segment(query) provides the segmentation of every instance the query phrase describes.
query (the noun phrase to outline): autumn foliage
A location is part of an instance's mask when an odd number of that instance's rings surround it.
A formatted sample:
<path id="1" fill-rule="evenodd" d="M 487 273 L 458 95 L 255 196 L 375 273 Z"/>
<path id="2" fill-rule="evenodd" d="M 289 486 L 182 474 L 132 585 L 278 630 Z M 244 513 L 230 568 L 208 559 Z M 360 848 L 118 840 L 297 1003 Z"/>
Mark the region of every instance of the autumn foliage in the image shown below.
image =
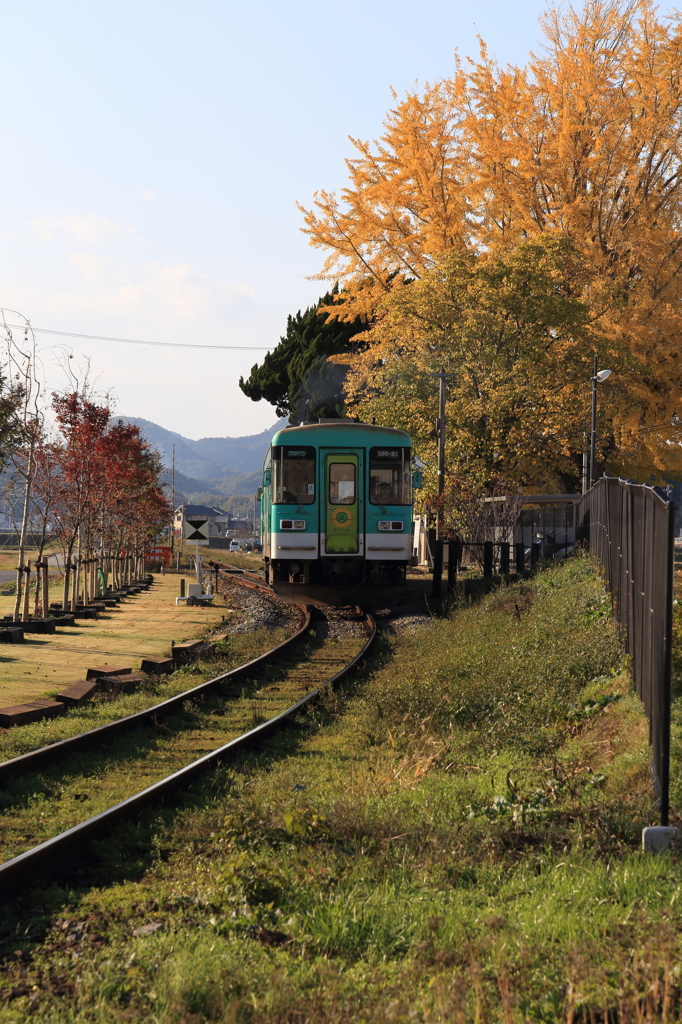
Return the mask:
<path id="1" fill-rule="evenodd" d="M 109 406 L 105 403 L 98 404 L 86 390 L 53 395 L 52 405 L 58 429 L 57 439 L 38 445 L 35 455 L 34 495 L 47 511 L 63 548 L 66 564 L 72 564 L 76 580 L 83 571 L 83 596 L 92 596 L 100 588 L 94 570 L 103 572 L 115 586 L 141 564 L 144 548 L 170 519 L 171 508 L 161 489 L 159 478 L 161 468 L 159 455 L 141 435 L 138 426 L 120 421 L 111 423 Z M 69 591 L 70 575 L 67 570 L 64 582 L 64 605 L 75 604 L 78 598 L 78 584 Z"/>
<path id="2" fill-rule="evenodd" d="M 304 217 L 311 242 L 327 254 L 320 276 L 342 279 L 347 299 L 343 316 L 363 314 L 373 320 L 365 354 L 357 357 L 350 398 L 358 408 L 375 409 L 389 423 L 386 395 L 397 387 L 394 354 L 415 352 L 414 371 L 443 362 L 470 382 L 476 329 L 489 348 L 500 316 L 510 324 L 519 308 L 513 285 L 521 262 L 532 278 L 539 269 L 546 301 L 574 303 L 579 321 L 539 319 L 537 331 L 531 325 L 533 295 L 522 311 L 521 351 L 510 381 L 504 371 L 505 357 L 499 352 L 495 366 L 483 359 L 488 398 L 468 384 L 462 393 L 452 392 L 449 413 L 454 426 L 453 445 L 475 446 L 464 438 L 482 418 L 497 417 L 500 439 L 487 437 L 483 459 L 497 461 L 504 474 L 541 486 L 576 485 L 583 433 L 589 419 L 588 390 L 593 352 L 615 372 L 604 391 L 601 459 L 610 469 L 642 478 L 682 472 L 679 406 L 682 394 L 682 174 L 682 21 L 661 21 L 649 0 L 591 0 L 579 11 L 549 8 L 543 20 L 545 46 L 522 67 L 499 67 L 482 44 L 477 60 L 458 64 L 452 77 L 401 98 L 386 118 L 384 135 L 374 143 L 352 140 L 357 154 L 348 163 L 350 183 L 340 197 L 321 191 Z M 463 294 L 481 274 L 502 277 L 501 293 L 486 324 L 470 303 L 463 321 L 458 319 Z M 427 323 L 418 311 L 426 301 L 431 316 L 438 289 L 444 305 Z M 435 417 L 435 391 L 415 407 Z M 510 401 L 514 409 L 505 445 L 503 411 Z M 553 244 L 555 248 L 550 280 L 543 272 Z M 533 367 L 523 395 L 519 386 L 528 367 Z M 529 243 L 538 245 L 535 271 Z M 556 375 L 564 364 L 567 372 L 559 385 Z"/>

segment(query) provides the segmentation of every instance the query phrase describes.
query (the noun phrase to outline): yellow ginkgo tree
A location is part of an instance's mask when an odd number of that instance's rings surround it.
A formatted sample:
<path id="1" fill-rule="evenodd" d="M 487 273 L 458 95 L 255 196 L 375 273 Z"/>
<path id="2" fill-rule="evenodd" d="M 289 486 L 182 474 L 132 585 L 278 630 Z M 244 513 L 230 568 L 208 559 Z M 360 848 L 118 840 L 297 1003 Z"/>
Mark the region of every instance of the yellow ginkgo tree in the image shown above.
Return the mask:
<path id="1" fill-rule="evenodd" d="M 584 268 L 583 278 L 565 283 L 586 308 L 586 323 L 598 324 L 612 363 L 620 371 L 607 396 L 609 468 L 642 478 L 679 473 L 678 421 L 682 391 L 682 28 L 679 15 L 663 20 L 650 0 L 589 0 L 581 10 L 549 8 L 544 18 L 545 47 L 522 67 L 498 67 L 482 43 L 479 57 L 466 66 L 458 62 L 452 77 L 403 97 L 386 117 L 384 134 L 375 143 L 353 140 L 357 155 L 348 162 L 349 184 L 339 197 L 322 191 L 305 215 L 310 242 L 326 253 L 321 276 L 335 276 L 344 282 L 347 316 L 388 317 L 403 346 L 411 328 L 397 324 L 409 290 L 447 265 L 481 257 L 505 259 L 528 240 L 562 237 L 570 241 Z M 525 400 L 552 424 L 547 435 L 574 448 L 575 439 L 545 391 Z M 519 437 L 519 453 L 540 451 L 544 442 L 532 432 L 533 415 Z M 413 357 L 406 346 L 400 373 L 419 372 L 403 364 Z M 474 368 L 459 367 L 461 380 L 471 376 Z M 386 337 L 384 359 L 394 359 Z"/>

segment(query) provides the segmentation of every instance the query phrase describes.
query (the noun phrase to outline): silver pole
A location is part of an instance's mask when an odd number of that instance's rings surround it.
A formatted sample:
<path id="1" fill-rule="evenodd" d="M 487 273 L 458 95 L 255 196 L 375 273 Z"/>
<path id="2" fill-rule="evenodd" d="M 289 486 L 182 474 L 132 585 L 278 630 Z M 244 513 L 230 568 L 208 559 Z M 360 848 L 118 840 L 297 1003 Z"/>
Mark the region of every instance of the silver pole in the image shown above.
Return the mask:
<path id="1" fill-rule="evenodd" d="M 594 485 L 595 479 L 596 430 L 597 398 L 597 357 L 595 354 L 594 358 L 592 382 L 591 426 L 590 455 L 589 485 L 590 489 Z"/>

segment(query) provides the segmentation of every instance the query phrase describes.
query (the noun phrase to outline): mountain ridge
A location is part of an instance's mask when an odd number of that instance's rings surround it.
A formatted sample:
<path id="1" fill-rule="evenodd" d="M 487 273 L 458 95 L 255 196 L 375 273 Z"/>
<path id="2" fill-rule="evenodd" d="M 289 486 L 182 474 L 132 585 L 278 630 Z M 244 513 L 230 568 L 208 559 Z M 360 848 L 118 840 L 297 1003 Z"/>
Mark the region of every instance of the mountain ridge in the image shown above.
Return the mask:
<path id="1" fill-rule="evenodd" d="M 170 468 L 172 460 L 172 446 L 175 445 L 175 462 L 176 472 L 197 483 L 220 485 L 221 493 L 229 493 L 229 478 L 260 472 L 267 448 L 274 433 L 287 423 L 286 419 L 280 419 L 271 427 L 257 434 L 234 437 L 208 437 L 195 440 L 141 417 L 123 416 L 115 418 L 139 426 L 145 438 L 156 447 L 166 468 Z M 228 490 L 223 489 L 224 485 L 228 485 Z"/>

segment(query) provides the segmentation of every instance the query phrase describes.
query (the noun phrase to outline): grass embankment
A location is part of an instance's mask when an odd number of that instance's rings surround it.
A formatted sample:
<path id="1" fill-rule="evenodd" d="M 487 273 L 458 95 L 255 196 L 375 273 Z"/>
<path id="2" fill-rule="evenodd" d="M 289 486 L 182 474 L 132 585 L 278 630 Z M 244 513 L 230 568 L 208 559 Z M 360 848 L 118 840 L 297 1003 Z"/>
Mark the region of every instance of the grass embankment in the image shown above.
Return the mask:
<path id="1" fill-rule="evenodd" d="M 153 588 L 125 600 L 114 609 L 109 609 L 96 620 L 79 620 L 75 626 L 61 628 L 53 635 L 26 634 L 24 644 L 0 646 L 0 707 L 52 694 L 74 681 L 84 678 L 87 668 L 108 664 L 138 667 L 142 658 L 168 655 L 172 641 L 178 642 L 198 636 L 208 626 L 215 626 L 231 616 L 223 597 L 217 597 L 212 607 L 175 607 L 175 598 L 179 593 L 180 575 L 156 576 Z M 0 598 L 0 615 L 12 612 L 13 598 Z"/>
<path id="2" fill-rule="evenodd" d="M 682 868 L 676 856 L 646 857 L 638 852 L 641 826 L 655 819 L 649 780 L 646 723 L 634 696 L 600 584 L 586 559 L 575 559 L 411 634 L 384 638 L 364 677 L 344 696 L 332 696 L 307 728 L 284 734 L 261 753 L 201 781 L 180 811 L 166 810 L 120 830 L 98 849 L 112 886 L 28 892 L 19 911 L 4 909 L 4 935 L 7 996 L 0 1022 L 47 1021 L 268 1022 L 360 1022 L 574 1020 L 584 1007 L 633 1009 L 633 994 L 670 999 L 669 981 L 678 985 Z"/>

